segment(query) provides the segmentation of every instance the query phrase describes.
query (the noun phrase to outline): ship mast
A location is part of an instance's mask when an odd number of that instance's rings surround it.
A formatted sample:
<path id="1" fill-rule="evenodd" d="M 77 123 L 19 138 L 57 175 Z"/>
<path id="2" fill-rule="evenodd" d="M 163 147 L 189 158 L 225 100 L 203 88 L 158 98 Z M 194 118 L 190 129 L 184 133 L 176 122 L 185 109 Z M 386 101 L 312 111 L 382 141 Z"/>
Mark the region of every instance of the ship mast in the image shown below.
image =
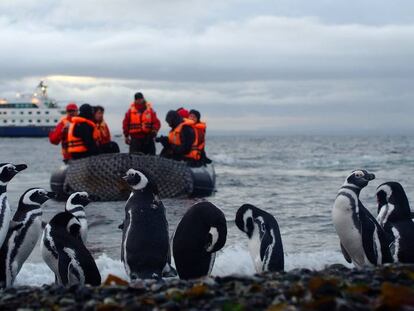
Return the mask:
<path id="1" fill-rule="evenodd" d="M 40 90 L 41 96 L 45 98 L 47 97 L 47 89 L 48 87 L 44 81 L 42 79 L 38 85 L 36 89 L 35 93 L 36 94 L 37 92 L 36 91 L 39 90 Z"/>

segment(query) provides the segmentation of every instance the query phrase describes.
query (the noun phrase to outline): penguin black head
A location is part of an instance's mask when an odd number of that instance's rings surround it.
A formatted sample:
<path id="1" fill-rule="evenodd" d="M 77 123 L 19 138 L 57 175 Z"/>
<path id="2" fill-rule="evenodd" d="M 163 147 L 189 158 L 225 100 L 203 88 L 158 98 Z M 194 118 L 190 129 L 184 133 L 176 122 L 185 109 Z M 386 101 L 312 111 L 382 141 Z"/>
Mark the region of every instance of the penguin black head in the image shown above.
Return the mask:
<path id="1" fill-rule="evenodd" d="M 407 219 L 411 220 L 411 212 L 407 196 L 401 184 L 397 182 L 386 182 L 377 187 L 376 194 L 378 206 L 378 220 L 381 225 L 383 225 L 388 221 L 393 222 Z"/>
<path id="2" fill-rule="evenodd" d="M 148 180 L 147 178 L 144 174 L 139 171 L 135 170 L 131 168 L 127 171 L 125 177 L 121 177 L 130 185 L 132 189 L 136 190 L 140 190 L 144 189 L 147 185 L 148 184 Z"/>
<path id="3" fill-rule="evenodd" d="M 0 163 L 0 185 L 7 185 L 8 182 L 18 173 L 23 170 L 27 168 L 27 164 L 19 164 L 15 165 L 10 163 Z"/>
<path id="4" fill-rule="evenodd" d="M 370 181 L 375 179 L 375 175 L 365 170 L 360 169 L 362 170 L 356 170 L 351 173 L 346 179 L 345 185 L 358 188 L 361 189 L 365 187 L 369 182 Z"/>
<path id="5" fill-rule="evenodd" d="M 89 196 L 87 192 L 76 192 L 72 194 L 71 194 L 68 199 L 66 203 L 66 210 L 70 211 L 72 207 L 80 206 L 84 207 L 88 205 L 91 201 Z"/>
<path id="6" fill-rule="evenodd" d="M 41 205 L 50 199 L 55 198 L 55 193 L 53 192 L 49 192 L 42 188 L 30 188 L 22 195 L 19 202 L 19 206 L 23 204 L 26 205 L 37 205 L 35 206 Z"/>
<path id="7" fill-rule="evenodd" d="M 125 176 L 123 177 L 122 177 L 129 185 L 134 191 L 148 189 L 155 195 L 158 195 L 158 189 L 155 183 L 152 182 L 147 178 L 145 174 L 137 170 L 135 170 L 131 168 L 127 171 Z"/>
<path id="8" fill-rule="evenodd" d="M 51 225 L 52 230 L 61 230 L 65 231 L 71 235 L 75 237 L 79 237 L 80 239 L 80 233 L 81 225 L 79 221 L 74 215 L 70 213 L 65 211 L 57 214 L 53 217 L 49 223 L 50 227 Z"/>
<path id="9" fill-rule="evenodd" d="M 261 211 L 256 207 L 249 204 L 245 204 L 240 207 L 236 213 L 235 221 L 236 225 L 239 229 L 247 234 L 250 239 L 255 231 L 253 230 L 257 230 L 261 238 L 266 231 L 266 227 L 265 218 L 266 214 L 261 215 L 257 212 Z"/>

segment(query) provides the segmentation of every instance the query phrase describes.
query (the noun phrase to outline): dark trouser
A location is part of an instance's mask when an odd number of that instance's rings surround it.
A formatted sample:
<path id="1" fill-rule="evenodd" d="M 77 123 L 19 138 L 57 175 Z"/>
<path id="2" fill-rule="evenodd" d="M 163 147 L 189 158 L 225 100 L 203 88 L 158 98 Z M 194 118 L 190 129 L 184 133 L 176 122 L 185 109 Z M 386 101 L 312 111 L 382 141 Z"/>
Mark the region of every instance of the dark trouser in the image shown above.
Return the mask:
<path id="1" fill-rule="evenodd" d="M 143 138 L 131 138 L 130 148 L 129 149 L 129 153 L 141 153 L 149 155 L 155 155 L 156 151 L 155 144 L 153 137 L 145 137 Z"/>
<path id="2" fill-rule="evenodd" d="M 120 151 L 118 144 L 116 142 L 110 141 L 109 143 L 102 145 L 99 148 L 99 153 L 119 153 Z"/>

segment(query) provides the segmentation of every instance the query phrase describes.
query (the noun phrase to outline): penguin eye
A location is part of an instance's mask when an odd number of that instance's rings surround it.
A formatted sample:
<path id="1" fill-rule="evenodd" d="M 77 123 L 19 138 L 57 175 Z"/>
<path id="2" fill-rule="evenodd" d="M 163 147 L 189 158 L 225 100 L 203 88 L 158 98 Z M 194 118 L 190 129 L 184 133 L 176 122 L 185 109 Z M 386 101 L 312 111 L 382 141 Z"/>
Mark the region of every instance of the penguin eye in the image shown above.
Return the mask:
<path id="1" fill-rule="evenodd" d="M 7 169 L 9 171 L 13 171 L 13 167 L 8 166 Z"/>
<path id="2" fill-rule="evenodd" d="M 355 177 L 360 178 L 364 176 L 364 174 L 360 171 L 358 171 L 354 173 Z"/>
<path id="3" fill-rule="evenodd" d="M 264 223 L 260 225 L 262 226 L 261 227 L 262 231 L 266 231 L 266 227 Z"/>

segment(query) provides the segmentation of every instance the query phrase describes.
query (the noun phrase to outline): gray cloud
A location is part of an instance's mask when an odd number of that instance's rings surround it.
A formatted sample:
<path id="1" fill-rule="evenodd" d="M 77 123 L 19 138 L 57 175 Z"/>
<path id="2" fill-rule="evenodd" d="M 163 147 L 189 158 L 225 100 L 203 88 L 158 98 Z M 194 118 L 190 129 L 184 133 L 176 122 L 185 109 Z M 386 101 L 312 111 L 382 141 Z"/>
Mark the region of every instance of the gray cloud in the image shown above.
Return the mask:
<path id="1" fill-rule="evenodd" d="M 52 93 L 61 99 L 107 105 L 109 123 L 117 128 L 133 93 L 139 89 L 155 102 L 161 116 L 170 108 L 184 105 L 200 109 L 215 129 L 246 129 L 246 121 L 252 129 L 270 128 L 281 130 L 347 130 L 351 129 L 372 130 L 412 130 L 413 126 L 407 116 L 414 112 L 410 105 L 414 98 L 411 84 L 413 80 L 414 26 L 413 17 L 408 13 L 414 5 L 407 1 L 349 1 L 264 1 L 260 3 L 248 0 L 216 1 L 126 1 L 50 1 L 19 0 L 0 2 L 0 41 L 2 45 L 0 51 L 0 96 L 11 96 L 15 90 L 31 89 L 40 77 L 48 77 Z M 83 76 L 92 78 L 67 78 Z"/>

